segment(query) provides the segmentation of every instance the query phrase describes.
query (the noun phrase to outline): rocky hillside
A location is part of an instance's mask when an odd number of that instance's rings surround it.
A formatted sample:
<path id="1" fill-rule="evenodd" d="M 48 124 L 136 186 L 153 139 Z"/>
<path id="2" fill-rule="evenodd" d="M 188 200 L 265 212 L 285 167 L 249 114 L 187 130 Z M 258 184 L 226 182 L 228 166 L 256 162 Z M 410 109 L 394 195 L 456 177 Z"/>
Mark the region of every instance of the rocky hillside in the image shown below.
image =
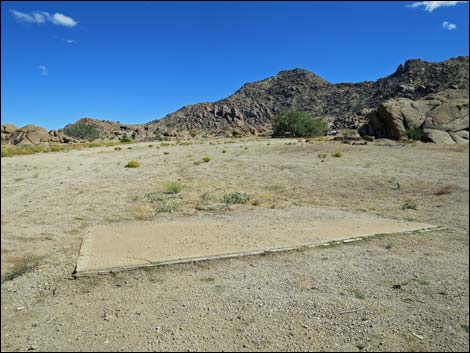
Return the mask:
<path id="1" fill-rule="evenodd" d="M 300 69 L 282 71 L 277 75 L 261 81 L 246 84 L 231 96 L 213 103 L 203 103 L 187 106 L 158 121 L 152 122 L 146 125 L 164 130 L 200 130 L 218 133 L 255 134 L 268 130 L 273 117 L 283 110 L 296 110 L 307 111 L 319 117 L 327 118 L 334 128 L 359 128 L 365 121 L 368 113 L 380 103 L 391 98 L 401 97 L 415 99 L 450 88 L 469 90 L 469 56 L 453 58 L 442 62 L 433 63 L 420 60 L 408 60 L 391 75 L 373 82 L 349 83 L 333 84 L 306 70 Z"/>

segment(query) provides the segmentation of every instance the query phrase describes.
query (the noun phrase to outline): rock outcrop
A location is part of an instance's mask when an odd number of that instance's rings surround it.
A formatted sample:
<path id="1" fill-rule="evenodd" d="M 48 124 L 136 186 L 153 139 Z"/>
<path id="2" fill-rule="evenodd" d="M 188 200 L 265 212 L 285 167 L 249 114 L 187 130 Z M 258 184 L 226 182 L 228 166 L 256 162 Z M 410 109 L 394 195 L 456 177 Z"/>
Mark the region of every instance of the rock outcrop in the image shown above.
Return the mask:
<path id="1" fill-rule="evenodd" d="M 21 146 L 42 145 L 48 145 L 51 138 L 47 131 L 43 128 L 33 125 L 27 125 L 23 127 L 14 131 L 9 139 L 9 142 L 15 145 Z"/>
<path id="2" fill-rule="evenodd" d="M 421 99 L 415 100 L 405 98 L 391 99 L 379 104 L 378 109 L 369 114 L 369 122 L 360 129 L 361 134 L 366 135 L 371 135 L 377 138 L 386 138 L 398 140 L 407 138 L 408 132 L 412 129 L 417 129 L 423 132 L 423 140 L 431 142 L 447 144 L 458 143 L 468 143 L 469 119 L 469 105 L 468 90 L 454 89 L 448 89 L 437 93 L 429 94 Z"/>
<path id="3" fill-rule="evenodd" d="M 1 142 L 4 143 L 9 143 L 12 136 L 18 129 L 15 125 L 11 124 L 3 124 L 5 125 L 1 125 Z"/>

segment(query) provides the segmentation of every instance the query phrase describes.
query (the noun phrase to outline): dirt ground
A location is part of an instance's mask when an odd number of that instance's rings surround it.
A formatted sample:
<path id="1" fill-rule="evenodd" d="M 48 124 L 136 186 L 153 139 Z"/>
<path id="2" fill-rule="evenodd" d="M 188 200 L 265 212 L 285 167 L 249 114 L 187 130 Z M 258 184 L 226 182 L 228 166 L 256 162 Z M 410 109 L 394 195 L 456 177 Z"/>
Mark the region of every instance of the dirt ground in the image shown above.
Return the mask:
<path id="1" fill-rule="evenodd" d="M 262 350 L 416 351 L 439 350 L 460 351 L 469 349 L 469 185 L 469 146 L 441 146 L 421 143 L 405 144 L 383 141 L 362 146 L 323 141 L 310 142 L 280 139 L 239 141 L 211 140 L 199 144 L 166 146 L 156 142 L 125 145 L 119 150 L 109 147 L 1 158 L 1 240 L 2 248 L 1 351 L 41 350 L 88 351 L 232 350 L 239 351 Z M 418 234 L 389 235 L 335 247 L 309 249 L 277 254 L 155 268 L 73 280 L 71 276 L 76 264 L 81 238 L 90 226 L 136 222 L 156 222 L 173 217 L 234 215 L 242 224 L 245 216 L 257 209 L 289 210 L 309 206 L 322 206 L 444 226 L 448 229 Z M 231 191 L 252 196 L 246 204 L 226 206 L 221 199 Z M 180 195 L 165 194 L 165 182 L 179 181 L 183 187 Z M 124 168 L 131 159 L 140 162 L 140 168 Z"/>

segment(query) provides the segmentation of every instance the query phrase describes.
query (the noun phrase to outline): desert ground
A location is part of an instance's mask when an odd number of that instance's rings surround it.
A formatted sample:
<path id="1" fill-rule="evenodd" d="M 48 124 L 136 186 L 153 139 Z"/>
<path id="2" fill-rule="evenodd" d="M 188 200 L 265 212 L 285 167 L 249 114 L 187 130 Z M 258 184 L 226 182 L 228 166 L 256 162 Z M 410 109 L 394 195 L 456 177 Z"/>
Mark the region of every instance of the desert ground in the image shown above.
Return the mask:
<path id="1" fill-rule="evenodd" d="M 158 351 L 169 350 L 268 351 L 273 350 L 300 351 L 468 351 L 469 345 L 469 145 L 441 145 L 380 140 L 363 145 L 349 145 L 335 140 L 253 139 L 208 139 L 186 143 L 150 142 L 104 147 L 1 158 L 1 351 Z M 306 207 L 323 207 L 330 210 L 362 212 L 394 219 L 427 223 L 447 227 L 429 232 L 378 236 L 362 241 L 334 246 L 311 248 L 273 254 L 149 268 L 78 278 L 73 277 L 83 235 L 92 227 L 155 223 L 181 219 L 231 217 L 233 224 L 244 224 L 245 219 L 270 212 L 284 212 L 294 219 L 298 210 Z M 224 195 L 232 192 L 250 196 L 246 204 L 223 203 Z M 167 182 L 180 182 L 181 192 L 172 195 L 166 192 Z M 132 159 L 141 163 L 139 168 L 124 167 Z"/>

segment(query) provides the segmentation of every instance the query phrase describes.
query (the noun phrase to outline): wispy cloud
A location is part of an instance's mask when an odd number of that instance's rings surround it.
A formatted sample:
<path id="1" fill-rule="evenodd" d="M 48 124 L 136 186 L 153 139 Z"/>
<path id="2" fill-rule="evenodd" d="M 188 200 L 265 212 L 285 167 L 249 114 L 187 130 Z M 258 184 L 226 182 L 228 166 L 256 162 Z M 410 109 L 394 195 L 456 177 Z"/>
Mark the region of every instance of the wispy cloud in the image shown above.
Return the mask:
<path id="1" fill-rule="evenodd" d="M 447 30 L 453 30 L 457 28 L 457 26 L 455 24 L 451 23 L 447 22 L 449 21 L 445 21 L 442 23 L 442 27 Z"/>
<path id="2" fill-rule="evenodd" d="M 39 65 L 38 68 L 40 71 L 42 76 L 48 76 L 48 69 L 47 67 L 43 65 Z"/>
<path id="3" fill-rule="evenodd" d="M 76 42 L 76 40 L 72 39 L 67 39 L 64 38 L 62 39 L 65 43 L 70 44 L 75 44 Z"/>
<path id="4" fill-rule="evenodd" d="M 26 13 L 11 9 L 11 12 L 15 18 L 19 22 L 23 22 L 41 24 L 47 22 L 49 22 L 59 26 L 71 27 L 75 27 L 78 23 L 76 20 L 63 14 L 59 13 L 55 13 L 51 15 L 50 13 L 42 11 L 35 11 L 28 13 Z"/>
<path id="5" fill-rule="evenodd" d="M 435 9 L 443 7 L 450 7 L 455 6 L 461 3 L 465 3 L 468 1 L 418 1 L 420 2 L 415 2 L 409 5 L 406 6 L 408 7 L 415 8 L 420 7 L 424 7 L 425 10 L 429 12 L 433 12 Z"/>

